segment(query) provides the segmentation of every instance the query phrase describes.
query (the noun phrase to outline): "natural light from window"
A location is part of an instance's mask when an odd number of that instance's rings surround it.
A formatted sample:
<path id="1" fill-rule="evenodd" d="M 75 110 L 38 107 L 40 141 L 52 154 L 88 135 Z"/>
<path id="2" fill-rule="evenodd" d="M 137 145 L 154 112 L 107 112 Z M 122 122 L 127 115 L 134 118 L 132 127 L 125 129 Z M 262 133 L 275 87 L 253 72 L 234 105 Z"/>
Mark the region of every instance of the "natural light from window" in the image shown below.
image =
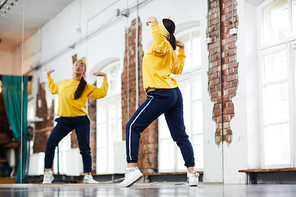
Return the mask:
<path id="1" fill-rule="evenodd" d="M 274 42 L 287 37 L 289 36 L 289 20 L 288 5 L 288 1 L 286 0 L 278 0 L 266 8 L 264 10 L 264 21 L 263 19 L 264 27 L 264 33 L 263 38 L 264 44 Z"/>
<path id="2" fill-rule="evenodd" d="M 121 116 L 121 90 L 120 81 L 121 83 L 119 64 L 111 64 L 102 70 L 102 72 L 106 72 L 107 76 L 109 87 L 107 95 L 104 99 L 98 99 L 97 102 L 97 158 L 100 158 L 96 164 L 97 168 L 97 174 L 114 173 L 114 142 L 118 142 L 122 141 Z M 98 87 L 100 87 L 102 83 L 103 79 L 98 77 L 97 82 Z"/>
<path id="3" fill-rule="evenodd" d="M 263 93 L 264 133 L 264 143 L 265 165 L 290 164 L 290 148 L 289 105 L 288 77 L 288 72 L 287 51 L 285 50 L 264 56 L 264 61 Z"/>

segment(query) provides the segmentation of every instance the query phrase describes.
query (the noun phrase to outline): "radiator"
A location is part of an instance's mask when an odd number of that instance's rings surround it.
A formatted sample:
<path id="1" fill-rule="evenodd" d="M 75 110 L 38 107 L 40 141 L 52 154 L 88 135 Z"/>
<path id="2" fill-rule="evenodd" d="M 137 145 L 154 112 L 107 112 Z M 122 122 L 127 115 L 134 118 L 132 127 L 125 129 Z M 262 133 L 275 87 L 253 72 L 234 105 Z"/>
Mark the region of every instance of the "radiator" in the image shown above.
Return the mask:
<path id="1" fill-rule="evenodd" d="M 79 176 L 83 174 L 83 164 L 82 159 L 79 148 L 72 148 L 74 149 L 67 150 L 66 153 L 66 167 L 67 165 L 66 173 L 67 171 L 66 175 L 71 176 Z"/>
<path id="2" fill-rule="evenodd" d="M 114 173 L 124 174 L 125 172 L 125 168 L 127 167 L 126 158 L 126 150 L 125 145 L 126 141 L 122 141 L 120 142 L 114 142 Z"/>
<path id="3" fill-rule="evenodd" d="M 39 152 L 41 153 L 35 153 L 30 155 L 29 163 L 29 167 L 28 174 L 30 176 L 36 176 L 43 175 L 44 173 L 44 154 L 45 156 L 44 152 Z"/>

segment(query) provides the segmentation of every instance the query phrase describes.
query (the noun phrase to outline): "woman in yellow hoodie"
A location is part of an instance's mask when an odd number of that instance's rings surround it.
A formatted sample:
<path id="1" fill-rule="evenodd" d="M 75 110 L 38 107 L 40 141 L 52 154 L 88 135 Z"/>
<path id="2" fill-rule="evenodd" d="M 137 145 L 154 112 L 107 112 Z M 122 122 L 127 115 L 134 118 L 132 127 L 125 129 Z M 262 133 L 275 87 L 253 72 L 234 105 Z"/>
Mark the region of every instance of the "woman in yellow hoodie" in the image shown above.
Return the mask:
<path id="1" fill-rule="evenodd" d="M 152 45 L 144 55 L 142 69 L 143 67 L 143 82 L 144 88 L 147 93 L 147 99 L 136 111 L 129 121 L 126 126 L 126 152 L 128 167 L 126 170 L 124 181 L 120 183 L 120 186 L 127 187 L 132 185 L 143 176 L 143 175 L 137 167 L 139 145 L 140 133 L 157 118 L 164 113 L 172 138 L 180 148 L 186 166 L 188 170 L 187 176 L 189 186 L 198 186 L 198 175 L 194 171 L 194 156 L 192 146 L 185 131 L 183 116 L 183 102 L 182 95 L 178 87 L 177 81 L 171 77 L 171 73 L 176 75 L 182 73 L 186 56 L 184 53 L 184 44 L 180 41 L 176 40 L 174 36 L 175 29 L 175 25 L 173 21 L 169 19 L 162 19 L 158 23 L 156 17 L 149 17 L 146 22 L 147 27 L 151 23 L 153 41 Z M 175 51 L 176 47 L 179 47 L 178 54 Z"/>
<path id="2" fill-rule="evenodd" d="M 56 85 L 50 75 L 55 70 L 49 69 L 47 73 L 47 81 L 49 89 L 52 94 L 58 94 L 58 108 L 57 113 L 60 117 L 55 120 L 57 123 L 47 140 L 45 154 L 45 171 L 43 181 L 43 183 L 50 183 L 54 180 L 51 168 L 52 168 L 55 148 L 62 139 L 70 132 L 75 129 L 83 162 L 85 175 L 84 178 L 84 183 L 97 183 L 93 178 L 91 174 L 92 168 L 92 161 L 90 145 L 90 123 L 85 106 L 89 97 L 99 99 L 106 96 L 108 88 L 107 77 L 105 73 L 99 72 L 94 73 L 95 76 L 100 76 L 104 77 L 101 88 L 88 84 L 83 77 L 86 71 L 86 62 L 82 59 L 75 61 L 73 68 L 73 75 L 72 79 L 67 79 L 57 84 Z"/>

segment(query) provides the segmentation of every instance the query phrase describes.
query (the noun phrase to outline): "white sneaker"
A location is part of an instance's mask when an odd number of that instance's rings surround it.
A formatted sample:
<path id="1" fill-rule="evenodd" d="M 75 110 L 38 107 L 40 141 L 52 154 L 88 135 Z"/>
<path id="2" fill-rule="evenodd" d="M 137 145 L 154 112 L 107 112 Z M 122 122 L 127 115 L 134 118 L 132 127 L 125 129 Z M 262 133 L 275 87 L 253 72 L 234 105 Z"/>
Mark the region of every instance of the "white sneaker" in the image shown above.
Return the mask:
<path id="1" fill-rule="evenodd" d="M 192 173 L 187 172 L 187 179 L 188 185 L 189 187 L 194 186 L 198 186 L 198 180 L 199 174 L 195 172 L 195 174 L 190 174 Z"/>
<path id="2" fill-rule="evenodd" d="M 84 178 L 83 183 L 99 183 L 97 181 L 93 179 L 92 175 L 85 175 Z"/>
<path id="3" fill-rule="evenodd" d="M 125 178 L 119 185 L 122 187 L 127 187 L 132 186 L 132 185 L 143 177 L 143 175 L 138 168 L 139 167 L 134 167 L 132 168 L 127 168 L 125 171 Z"/>
<path id="4" fill-rule="evenodd" d="M 45 184 L 51 184 L 54 179 L 52 171 L 48 171 L 50 172 L 44 172 L 43 181 L 42 183 Z"/>

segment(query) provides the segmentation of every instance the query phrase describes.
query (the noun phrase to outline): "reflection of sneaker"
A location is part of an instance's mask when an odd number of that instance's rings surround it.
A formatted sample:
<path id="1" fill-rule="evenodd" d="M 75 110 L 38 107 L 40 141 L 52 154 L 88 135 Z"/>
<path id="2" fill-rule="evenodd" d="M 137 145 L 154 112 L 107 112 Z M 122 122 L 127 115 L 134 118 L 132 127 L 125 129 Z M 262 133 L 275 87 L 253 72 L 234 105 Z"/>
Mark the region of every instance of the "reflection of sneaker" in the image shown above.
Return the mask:
<path id="1" fill-rule="evenodd" d="M 93 179 L 92 175 L 85 175 L 84 178 L 83 183 L 99 183 L 97 181 Z"/>
<path id="2" fill-rule="evenodd" d="M 48 184 L 52 183 L 52 182 L 54 179 L 52 172 L 53 171 L 48 171 L 50 172 L 44 172 L 43 181 L 42 183 L 44 184 Z"/>
<path id="3" fill-rule="evenodd" d="M 197 193 L 199 193 L 199 188 L 197 187 L 189 187 L 187 188 L 188 190 L 188 197 L 196 197 L 201 196 Z"/>
<path id="4" fill-rule="evenodd" d="M 52 187 L 43 187 L 43 197 L 53 197 L 54 196 L 54 192 Z"/>
<path id="5" fill-rule="evenodd" d="M 132 168 L 127 168 L 125 171 L 125 178 L 120 184 L 121 187 L 127 187 L 132 186 L 132 185 L 143 177 L 143 175 L 138 168 L 139 167 L 134 167 Z"/>
<path id="6" fill-rule="evenodd" d="M 195 172 L 195 174 L 190 174 L 192 173 L 187 172 L 188 185 L 189 187 L 192 186 L 198 186 L 198 180 L 199 174 Z"/>

